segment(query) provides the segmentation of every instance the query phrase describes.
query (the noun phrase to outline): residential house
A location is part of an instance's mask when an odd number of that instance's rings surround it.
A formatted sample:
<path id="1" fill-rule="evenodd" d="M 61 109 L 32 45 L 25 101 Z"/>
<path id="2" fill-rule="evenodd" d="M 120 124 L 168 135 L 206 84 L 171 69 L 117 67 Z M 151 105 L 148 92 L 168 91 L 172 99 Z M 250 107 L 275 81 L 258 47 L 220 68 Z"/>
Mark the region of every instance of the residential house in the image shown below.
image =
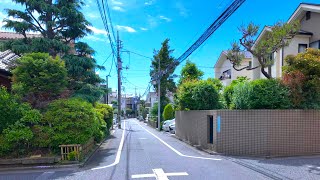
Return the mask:
<path id="1" fill-rule="evenodd" d="M 7 51 L 0 51 L 0 86 L 4 86 L 9 89 L 11 89 L 11 77 L 12 75 L 10 71 L 9 72 L 9 67 L 12 62 L 18 58 L 20 57 L 14 53 L 10 50 L 5 50 Z M 24 38 L 23 35 L 17 33 L 9 32 L 0 32 L 0 46 L 7 41 L 15 39 L 19 39 Z M 41 35 L 35 34 L 27 34 L 27 37 L 38 37 Z"/>
<path id="2" fill-rule="evenodd" d="M 249 77 L 247 78 L 252 79 L 252 72 L 253 71 L 244 69 L 245 70 L 238 71 L 234 69 L 232 63 L 227 59 L 227 55 L 228 51 L 224 51 L 220 54 L 219 58 L 214 66 L 214 68 L 215 78 L 220 79 L 223 85 L 226 86 L 230 84 L 232 80 L 238 79 L 237 78 L 237 77 L 244 76 Z M 246 67 L 251 67 L 253 55 L 249 52 L 243 52 L 244 58 L 240 66 L 236 67 L 240 69 Z"/>
<path id="3" fill-rule="evenodd" d="M 156 92 L 150 92 L 147 94 L 146 101 L 146 108 L 149 109 L 149 113 L 150 111 L 153 107 L 154 105 L 157 101 L 157 96 Z"/>
<path id="4" fill-rule="evenodd" d="M 291 23 L 295 21 L 299 21 L 301 25 L 300 31 L 298 33 L 290 42 L 289 45 L 283 48 L 279 49 L 275 53 L 271 55 L 273 59 L 274 64 L 268 68 L 270 69 L 265 68 L 267 72 L 271 72 L 272 77 L 282 77 L 282 67 L 285 66 L 285 58 L 289 55 L 296 55 L 299 53 L 303 52 L 308 48 L 315 48 L 320 49 L 320 4 L 313 4 L 301 3 L 298 7 L 293 13 L 290 17 L 287 23 Z M 267 26 L 262 30 L 255 43 L 256 44 L 263 38 L 268 31 L 271 31 L 271 27 Z M 253 70 L 253 79 L 265 78 L 261 72 L 260 68 L 256 68 L 258 69 Z M 259 63 L 255 57 L 252 63 L 253 67 L 259 66 Z"/>

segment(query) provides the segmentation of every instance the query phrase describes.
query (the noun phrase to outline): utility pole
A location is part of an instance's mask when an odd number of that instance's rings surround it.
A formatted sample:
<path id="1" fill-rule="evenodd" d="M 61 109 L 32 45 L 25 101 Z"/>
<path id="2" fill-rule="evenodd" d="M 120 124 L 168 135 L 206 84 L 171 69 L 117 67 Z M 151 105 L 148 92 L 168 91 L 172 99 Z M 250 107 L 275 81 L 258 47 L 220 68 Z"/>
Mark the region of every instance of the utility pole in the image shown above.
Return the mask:
<path id="1" fill-rule="evenodd" d="M 136 119 L 137 117 L 137 92 L 136 94 L 137 87 L 135 87 L 135 92 L 134 103 L 135 117 Z"/>
<path id="2" fill-rule="evenodd" d="M 109 75 L 107 75 L 106 78 L 106 86 L 107 92 L 105 100 L 105 104 L 109 104 L 109 92 L 108 83 L 108 79 Z"/>
<path id="3" fill-rule="evenodd" d="M 122 66 L 120 54 L 121 43 L 119 39 L 119 31 L 117 31 L 117 65 L 118 69 L 117 67 L 118 79 L 118 117 L 117 115 L 118 128 L 121 129 L 121 117 L 120 119 L 121 115 L 121 74 Z"/>
<path id="4" fill-rule="evenodd" d="M 161 97 L 160 91 L 161 93 L 160 89 L 161 77 L 161 71 L 160 67 L 161 69 L 160 62 L 160 58 L 158 58 L 158 128 L 159 132 L 161 129 L 160 125 L 161 115 L 160 108 L 161 110 L 160 95 Z"/>

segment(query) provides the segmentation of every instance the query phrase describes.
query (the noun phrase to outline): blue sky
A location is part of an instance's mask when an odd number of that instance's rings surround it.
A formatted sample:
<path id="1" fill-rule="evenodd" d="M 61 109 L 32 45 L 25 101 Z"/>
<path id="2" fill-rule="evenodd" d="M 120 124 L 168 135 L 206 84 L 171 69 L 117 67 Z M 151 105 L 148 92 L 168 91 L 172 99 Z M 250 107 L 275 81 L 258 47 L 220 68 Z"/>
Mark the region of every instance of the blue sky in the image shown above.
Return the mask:
<path id="1" fill-rule="evenodd" d="M 230 4 L 232 0 L 108 0 L 113 24 L 116 30 L 118 30 L 125 49 L 147 56 L 152 57 L 154 49 L 159 49 L 163 40 L 169 37 L 171 49 L 175 49 L 173 55 L 177 58 L 183 53 L 220 14 L 226 6 Z M 278 21 L 286 21 L 298 6 L 301 2 L 312 3 L 320 3 L 320 0 L 307 0 L 303 1 L 299 0 L 247 0 L 214 34 L 196 51 L 189 58 L 192 62 L 196 63 L 205 74 L 204 78 L 213 77 L 214 75 L 213 66 L 217 60 L 221 51 L 229 48 L 231 42 L 240 38 L 240 34 L 237 28 L 241 25 L 253 22 L 263 27 L 265 25 L 271 25 Z M 136 86 L 138 94 L 143 94 L 150 80 L 149 74 L 151 62 L 150 60 L 133 54 L 129 57 L 128 53 L 122 52 L 123 66 L 128 66 L 128 70 L 123 70 L 123 75 L 125 79 L 123 83 L 125 93 L 134 93 Z M 110 46 L 106 37 L 107 33 L 103 28 L 102 21 L 96 4 L 96 0 L 88 0 L 82 10 L 86 17 L 91 23 L 94 34 L 90 35 L 82 40 L 88 43 L 94 48 L 96 52 L 95 57 L 100 65 L 103 63 L 111 52 Z M 5 17 L 4 9 L 9 8 L 18 8 L 9 0 L 0 0 L 0 19 Z M 109 86 L 116 90 L 117 83 L 116 69 L 114 65 L 109 80 Z M 106 71 L 99 72 L 99 75 L 104 78 L 109 72 L 112 60 L 110 57 L 105 63 Z M 175 73 L 179 75 L 182 64 L 177 68 Z"/>

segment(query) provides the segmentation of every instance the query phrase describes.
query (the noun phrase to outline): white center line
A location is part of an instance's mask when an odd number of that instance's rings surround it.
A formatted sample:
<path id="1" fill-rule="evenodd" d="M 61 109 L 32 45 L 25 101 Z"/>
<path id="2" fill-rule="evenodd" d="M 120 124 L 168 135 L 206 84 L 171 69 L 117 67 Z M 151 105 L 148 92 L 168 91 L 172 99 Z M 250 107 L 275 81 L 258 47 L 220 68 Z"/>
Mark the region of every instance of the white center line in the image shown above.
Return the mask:
<path id="1" fill-rule="evenodd" d="M 159 180 L 169 180 L 167 176 L 164 172 L 163 169 L 159 169 L 161 168 L 157 169 L 153 169 L 154 174 L 156 175 L 156 179 Z"/>
<path id="2" fill-rule="evenodd" d="M 209 160 L 220 161 L 223 159 L 213 158 L 209 158 L 203 157 L 193 156 L 185 155 L 180 152 L 171 146 L 160 138 L 145 128 L 135 121 L 133 121 L 137 124 L 143 129 L 153 136 L 169 148 L 173 151 L 180 156 L 189 158 L 200 159 Z"/>
<path id="3" fill-rule="evenodd" d="M 181 172 L 165 173 L 162 168 L 158 168 L 156 169 L 152 169 L 154 173 L 152 174 L 140 174 L 132 175 L 131 178 L 133 179 L 150 178 L 154 177 L 155 178 L 158 180 L 169 180 L 168 177 L 169 176 L 186 176 L 190 175 L 186 172 Z"/>
<path id="4" fill-rule="evenodd" d="M 119 147 L 117 152 L 115 161 L 111 164 L 106 166 L 96 167 L 98 168 L 93 168 L 90 170 L 95 170 L 102 169 L 114 166 L 116 165 L 120 162 L 121 154 L 123 148 L 124 142 L 125 130 L 125 126 L 126 124 L 124 120 L 123 123 L 123 130 L 122 137 L 120 142 Z"/>

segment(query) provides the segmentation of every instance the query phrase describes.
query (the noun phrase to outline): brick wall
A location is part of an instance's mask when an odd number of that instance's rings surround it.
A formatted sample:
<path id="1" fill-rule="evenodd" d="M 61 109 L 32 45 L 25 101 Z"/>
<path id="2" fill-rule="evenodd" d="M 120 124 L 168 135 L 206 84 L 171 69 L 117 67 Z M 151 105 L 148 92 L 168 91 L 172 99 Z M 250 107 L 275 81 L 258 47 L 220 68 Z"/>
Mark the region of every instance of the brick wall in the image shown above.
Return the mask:
<path id="1" fill-rule="evenodd" d="M 314 110 L 213 110 L 211 111 L 180 111 L 176 112 L 176 135 L 181 139 L 195 145 L 199 146 L 204 149 L 210 149 L 220 153 L 232 155 L 267 156 L 286 156 L 305 155 L 320 154 L 320 111 Z M 209 120 L 208 116 L 213 116 L 213 143 L 209 144 Z M 220 132 L 217 131 L 218 117 L 220 118 Z"/>

